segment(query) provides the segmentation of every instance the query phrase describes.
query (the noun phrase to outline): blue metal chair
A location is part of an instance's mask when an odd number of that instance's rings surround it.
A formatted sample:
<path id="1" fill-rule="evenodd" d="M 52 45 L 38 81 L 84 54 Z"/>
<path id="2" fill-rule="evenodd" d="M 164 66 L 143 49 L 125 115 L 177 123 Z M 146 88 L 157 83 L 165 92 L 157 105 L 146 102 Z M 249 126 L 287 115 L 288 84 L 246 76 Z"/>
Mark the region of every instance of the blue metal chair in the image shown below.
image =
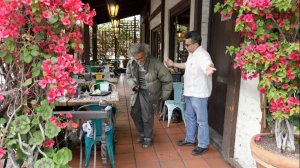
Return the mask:
<path id="1" fill-rule="evenodd" d="M 117 113 L 117 109 L 115 106 L 111 105 L 110 107 L 112 111 L 112 116 L 110 112 L 108 118 L 110 118 L 112 122 L 107 124 L 105 129 L 106 135 L 106 143 L 108 155 L 110 162 L 111 168 L 115 168 L 114 155 L 115 148 L 114 143 L 114 133 L 115 128 L 114 128 L 116 120 Z M 103 120 L 101 119 L 95 119 L 97 120 L 92 120 L 92 126 L 96 128 L 94 129 L 96 133 L 95 140 L 93 137 L 89 137 L 86 135 L 84 135 L 85 147 L 85 168 L 87 168 L 89 165 L 91 151 L 95 141 L 100 141 L 101 143 L 101 138 L 103 127 Z M 88 104 L 90 105 L 85 105 L 78 108 L 78 111 L 98 111 L 103 110 L 108 106 L 101 106 L 97 104 Z M 100 149 L 103 150 L 105 149 Z"/>
<path id="2" fill-rule="evenodd" d="M 169 127 L 171 120 L 171 119 L 174 109 L 178 108 L 179 109 L 180 109 L 183 121 L 186 126 L 184 115 L 185 107 L 185 102 L 183 100 L 183 83 L 181 82 L 175 82 L 173 83 L 174 95 L 174 100 L 166 100 L 165 103 L 166 108 L 167 106 L 168 112 L 168 123 L 167 127 Z"/>

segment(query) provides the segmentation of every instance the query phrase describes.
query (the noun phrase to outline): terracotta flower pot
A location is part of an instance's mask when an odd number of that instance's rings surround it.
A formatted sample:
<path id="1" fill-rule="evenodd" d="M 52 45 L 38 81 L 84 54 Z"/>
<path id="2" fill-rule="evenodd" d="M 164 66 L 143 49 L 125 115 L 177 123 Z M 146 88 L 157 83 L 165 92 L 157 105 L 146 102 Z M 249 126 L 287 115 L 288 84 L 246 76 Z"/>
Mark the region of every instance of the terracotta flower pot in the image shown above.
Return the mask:
<path id="1" fill-rule="evenodd" d="M 299 159 L 298 159 L 287 157 L 284 156 L 264 149 L 258 145 L 256 144 L 255 139 L 256 135 L 252 137 L 250 145 L 251 147 L 252 155 L 256 162 L 257 166 L 257 168 L 299 168 Z M 269 133 L 264 133 L 260 134 L 257 134 L 263 136 L 269 135 Z"/>

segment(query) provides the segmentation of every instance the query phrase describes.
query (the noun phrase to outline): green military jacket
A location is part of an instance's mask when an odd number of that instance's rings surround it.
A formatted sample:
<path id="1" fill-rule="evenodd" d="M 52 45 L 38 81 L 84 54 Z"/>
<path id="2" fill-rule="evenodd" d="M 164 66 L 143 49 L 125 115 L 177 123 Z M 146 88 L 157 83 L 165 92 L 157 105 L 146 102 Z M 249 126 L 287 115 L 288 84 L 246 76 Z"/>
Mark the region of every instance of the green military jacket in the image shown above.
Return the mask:
<path id="1" fill-rule="evenodd" d="M 144 67 L 146 72 L 145 73 L 146 89 L 150 95 L 151 98 L 154 105 L 159 103 L 160 97 L 164 100 L 168 99 L 172 91 L 173 86 L 173 82 L 172 77 L 170 73 L 163 63 L 156 59 L 156 58 L 150 56 L 146 58 Z M 134 60 L 130 60 L 127 65 L 126 74 L 127 81 L 131 88 L 132 89 L 140 83 L 138 83 L 139 65 Z M 131 105 L 132 107 L 135 103 L 137 96 L 138 92 L 132 92 L 131 97 Z"/>

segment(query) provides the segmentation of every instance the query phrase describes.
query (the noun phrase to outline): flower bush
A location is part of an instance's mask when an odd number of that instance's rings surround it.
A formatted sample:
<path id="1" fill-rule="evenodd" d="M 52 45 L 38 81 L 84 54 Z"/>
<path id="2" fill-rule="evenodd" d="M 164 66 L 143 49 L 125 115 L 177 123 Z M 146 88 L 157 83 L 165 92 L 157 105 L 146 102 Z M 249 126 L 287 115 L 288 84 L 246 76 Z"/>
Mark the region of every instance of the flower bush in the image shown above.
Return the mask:
<path id="1" fill-rule="evenodd" d="M 68 163 L 72 158 L 72 152 L 67 148 L 59 149 L 55 147 L 53 140 L 66 125 L 53 119 L 52 113 L 56 100 L 66 92 L 73 97 L 75 93 L 73 74 L 78 74 L 83 73 L 84 69 L 78 60 L 75 55 L 82 53 L 83 46 L 81 42 L 82 38 L 81 29 L 83 23 L 90 25 L 94 24 L 92 17 L 96 14 L 94 10 L 91 11 L 88 4 L 84 4 L 79 0 L 0 0 L 0 110 L 2 118 L 0 120 L 1 129 L 0 134 L 0 159 L 6 157 L 14 167 L 35 167 L 39 168 L 46 167 L 69 167 Z"/>
<path id="2" fill-rule="evenodd" d="M 239 32 L 244 41 L 238 47 L 232 46 L 227 46 L 227 51 L 230 55 L 234 55 L 234 67 L 240 69 L 242 74 L 242 79 L 252 79 L 260 76 L 258 87 L 259 92 L 266 95 L 267 101 L 269 105 L 269 111 L 275 122 L 275 132 L 278 149 L 282 149 L 295 150 L 294 141 L 294 124 L 299 130 L 300 116 L 300 101 L 299 99 L 300 81 L 299 24 L 300 3 L 299 0 L 225 0 L 225 3 L 217 3 L 214 10 L 222 15 L 227 16 L 232 15 L 235 11 L 237 14 L 235 25 L 235 31 Z"/>

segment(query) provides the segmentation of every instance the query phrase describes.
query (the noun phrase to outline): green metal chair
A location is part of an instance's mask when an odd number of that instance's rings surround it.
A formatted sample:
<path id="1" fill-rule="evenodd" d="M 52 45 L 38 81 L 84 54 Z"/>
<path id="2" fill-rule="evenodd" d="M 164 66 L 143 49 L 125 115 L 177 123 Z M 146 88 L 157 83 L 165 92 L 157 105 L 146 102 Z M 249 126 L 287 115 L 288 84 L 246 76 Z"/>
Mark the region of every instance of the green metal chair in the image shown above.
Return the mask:
<path id="1" fill-rule="evenodd" d="M 174 96 L 174 100 L 166 100 L 165 102 L 165 106 L 166 106 L 168 110 L 167 115 L 168 113 L 168 123 L 167 127 L 171 126 L 170 125 L 171 119 L 174 109 L 178 108 L 179 109 L 180 109 L 185 126 L 186 125 L 184 116 L 185 108 L 185 102 L 181 99 L 183 99 L 183 83 L 181 82 L 173 82 Z M 164 121 L 164 116 L 163 119 Z"/>
<path id="2" fill-rule="evenodd" d="M 88 73 L 97 72 L 98 72 L 96 68 L 92 67 L 92 65 L 86 65 L 85 68 L 86 66 L 86 70 Z"/>
<path id="3" fill-rule="evenodd" d="M 111 119 L 112 123 L 108 123 L 106 126 L 105 130 L 106 134 L 106 144 L 107 148 L 108 156 L 110 160 L 110 164 L 112 168 L 115 168 L 114 155 L 115 148 L 114 143 L 114 135 L 115 129 L 114 127 L 116 119 L 117 112 L 117 108 L 116 107 L 112 105 L 108 106 L 101 106 L 97 104 L 88 104 L 90 105 L 85 105 L 78 108 L 78 111 L 98 111 L 105 110 L 106 107 L 111 108 L 112 113 L 108 113 L 108 118 Z M 92 120 L 92 126 L 95 127 L 96 135 L 94 140 L 94 137 L 88 137 L 85 133 L 84 137 L 85 145 L 85 168 L 89 167 L 90 157 L 91 152 L 93 145 L 98 141 L 102 142 L 101 141 L 102 132 L 103 128 L 103 120 L 101 119 L 95 119 L 97 120 Z"/>

